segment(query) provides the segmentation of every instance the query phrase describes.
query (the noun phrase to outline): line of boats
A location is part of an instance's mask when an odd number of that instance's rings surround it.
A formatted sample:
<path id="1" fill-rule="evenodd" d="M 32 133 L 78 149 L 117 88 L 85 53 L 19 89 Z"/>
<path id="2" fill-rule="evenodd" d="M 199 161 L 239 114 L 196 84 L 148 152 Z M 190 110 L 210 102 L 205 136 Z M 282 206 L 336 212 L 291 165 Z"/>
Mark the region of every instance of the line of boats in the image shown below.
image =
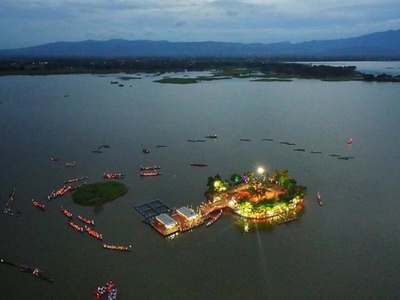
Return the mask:
<path id="1" fill-rule="evenodd" d="M 30 273 L 39 278 L 49 282 L 53 282 L 55 280 L 43 274 L 42 270 L 38 268 L 31 267 L 26 265 L 8 261 L 4 259 L 0 259 L 0 262 L 7 265 L 14 266 L 19 268 L 21 272 Z"/>

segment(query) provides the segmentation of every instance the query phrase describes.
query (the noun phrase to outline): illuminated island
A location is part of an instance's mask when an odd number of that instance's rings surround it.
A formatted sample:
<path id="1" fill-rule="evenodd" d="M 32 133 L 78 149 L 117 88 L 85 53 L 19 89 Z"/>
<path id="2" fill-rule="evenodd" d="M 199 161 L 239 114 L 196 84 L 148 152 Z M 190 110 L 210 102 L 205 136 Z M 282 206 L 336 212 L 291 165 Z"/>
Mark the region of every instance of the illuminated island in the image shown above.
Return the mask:
<path id="1" fill-rule="evenodd" d="M 158 200 L 153 201 L 139 205 L 135 208 L 145 217 L 145 222 L 152 226 L 154 229 L 164 236 L 170 236 L 193 229 L 205 223 L 208 226 L 212 224 L 222 215 L 222 211 L 227 208 L 249 221 L 274 225 L 290 222 L 296 220 L 299 216 L 304 207 L 304 198 L 307 192 L 307 188 L 297 184 L 296 180 L 290 178 L 287 170 L 276 170 L 270 178 L 261 167 L 259 168 L 257 177 L 254 173 L 232 174 L 229 180 L 224 180 L 218 175 L 209 177 L 207 183 L 208 189 L 205 195 L 208 200 L 195 209 L 184 206 L 177 209 L 171 209 L 165 204 Z"/>

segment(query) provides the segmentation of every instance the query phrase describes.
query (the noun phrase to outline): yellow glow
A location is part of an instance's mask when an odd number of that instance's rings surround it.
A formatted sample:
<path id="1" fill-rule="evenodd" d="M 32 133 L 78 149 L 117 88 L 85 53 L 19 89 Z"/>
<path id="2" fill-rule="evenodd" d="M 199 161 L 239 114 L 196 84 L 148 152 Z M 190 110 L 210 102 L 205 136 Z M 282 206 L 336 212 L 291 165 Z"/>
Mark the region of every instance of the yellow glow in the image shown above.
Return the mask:
<path id="1" fill-rule="evenodd" d="M 265 169 L 262 167 L 258 167 L 257 169 L 257 173 L 260 174 L 264 174 L 265 173 Z"/>

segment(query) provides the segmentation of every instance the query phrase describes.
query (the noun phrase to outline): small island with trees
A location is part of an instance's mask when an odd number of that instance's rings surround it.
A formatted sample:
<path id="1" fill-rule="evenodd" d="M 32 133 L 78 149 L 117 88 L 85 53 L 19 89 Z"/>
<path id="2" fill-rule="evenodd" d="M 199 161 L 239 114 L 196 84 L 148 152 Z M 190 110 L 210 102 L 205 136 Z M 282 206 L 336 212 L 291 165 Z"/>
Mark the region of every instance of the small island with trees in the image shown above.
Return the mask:
<path id="1" fill-rule="evenodd" d="M 205 195 L 209 202 L 206 206 L 226 206 L 230 208 L 239 215 L 250 220 L 265 222 L 272 224 L 286 223 L 297 219 L 304 206 L 304 198 L 307 194 L 307 188 L 297 184 L 296 180 L 290 178 L 288 170 L 276 170 L 271 177 L 260 167 L 256 176 L 254 173 L 232 174 L 229 180 L 224 180 L 218 175 L 209 177 L 207 183 L 208 189 Z"/>
<path id="2" fill-rule="evenodd" d="M 86 185 L 82 187 L 77 190 L 72 194 L 72 198 L 75 203 L 87 206 L 101 205 L 105 203 L 113 200 L 126 194 L 128 190 L 127 186 L 123 183 L 114 181 L 107 181 L 105 182 L 99 182 Z"/>

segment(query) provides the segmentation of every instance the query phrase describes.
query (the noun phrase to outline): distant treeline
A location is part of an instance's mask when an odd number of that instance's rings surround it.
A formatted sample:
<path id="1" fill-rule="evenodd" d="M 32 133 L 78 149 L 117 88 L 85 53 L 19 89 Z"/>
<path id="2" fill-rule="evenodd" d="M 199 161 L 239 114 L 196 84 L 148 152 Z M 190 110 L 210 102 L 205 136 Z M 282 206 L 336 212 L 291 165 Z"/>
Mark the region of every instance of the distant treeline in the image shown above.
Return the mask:
<path id="1" fill-rule="evenodd" d="M 0 61 L 0 75 L 37 75 L 60 74 L 101 73 L 116 73 L 120 72 L 133 73 L 150 73 L 215 70 L 229 74 L 229 70 L 244 69 L 250 73 L 255 72 L 263 73 L 266 76 L 279 76 L 303 78 L 336 79 L 350 80 L 385 81 L 400 81 L 400 76 L 394 77 L 390 75 L 384 74 L 377 76 L 361 73 L 356 71 L 356 67 L 352 66 L 343 67 L 339 66 L 315 65 L 304 63 L 298 63 L 280 62 L 257 58 L 246 59 L 240 58 L 189 58 L 148 58 L 106 59 L 90 59 L 86 58 L 78 59 L 58 59 L 44 60 L 46 59 L 4 60 Z"/>

